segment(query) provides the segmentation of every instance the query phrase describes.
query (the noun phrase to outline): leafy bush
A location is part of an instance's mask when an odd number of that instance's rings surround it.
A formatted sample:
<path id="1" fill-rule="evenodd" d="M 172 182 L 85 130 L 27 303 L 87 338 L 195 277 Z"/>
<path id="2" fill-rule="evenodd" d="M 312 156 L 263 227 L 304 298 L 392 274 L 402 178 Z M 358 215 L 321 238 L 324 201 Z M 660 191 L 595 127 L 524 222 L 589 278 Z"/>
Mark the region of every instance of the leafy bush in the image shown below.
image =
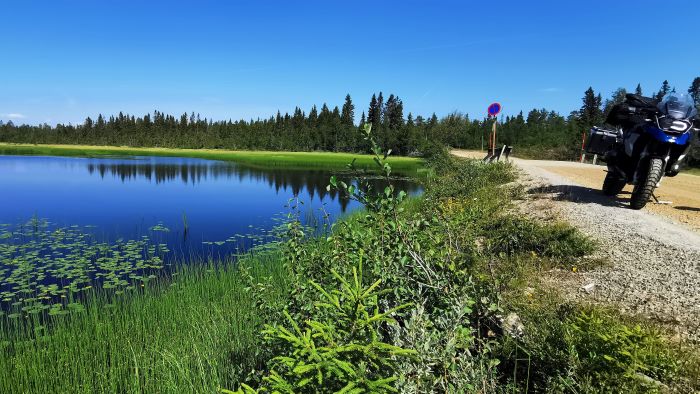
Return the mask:
<path id="1" fill-rule="evenodd" d="M 593 309 L 589 311 L 584 310 L 572 315 L 565 321 L 566 341 L 571 347 L 573 355 L 576 359 L 579 378 L 597 390 L 604 392 L 618 391 L 635 392 L 647 392 L 651 390 L 659 390 L 662 386 L 674 382 L 678 376 L 679 364 L 667 341 L 663 340 L 659 333 L 638 324 L 627 324 L 614 317 Z"/>
<path id="2" fill-rule="evenodd" d="M 492 253 L 502 253 L 509 255 L 526 252 L 533 252 L 539 255 L 566 261 L 566 259 L 580 257 L 590 254 L 594 249 L 593 241 L 568 224 L 562 223 L 544 225 L 536 222 L 532 219 L 507 215 L 494 220 L 488 231 L 490 244 L 489 248 Z"/>
<path id="3" fill-rule="evenodd" d="M 699 388 L 697 355 L 689 354 L 672 345 L 662 332 L 649 324 L 641 324 L 610 310 L 592 306 L 585 307 L 563 303 L 556 296 L 535 301 L 518 309 L 524 323 L 524 335 L 519 338 L 502 338 L 495 353 L 499 354 L 502 384 L 510 385 L 519 390 L 528 390 L 538 392 L 592 392 L 599 393 L 620 392 L 641 393 L 665 391 L 690 392 Z"/>

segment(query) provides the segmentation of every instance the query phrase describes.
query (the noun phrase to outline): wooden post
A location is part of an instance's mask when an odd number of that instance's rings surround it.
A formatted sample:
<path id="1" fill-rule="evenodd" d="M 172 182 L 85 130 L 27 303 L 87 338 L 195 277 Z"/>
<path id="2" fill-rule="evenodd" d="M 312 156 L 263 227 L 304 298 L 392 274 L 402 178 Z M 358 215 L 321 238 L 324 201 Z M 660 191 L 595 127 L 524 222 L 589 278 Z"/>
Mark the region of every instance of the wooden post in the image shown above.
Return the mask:
<path id="1" fill-rule="evenodd" d="M 581 153 L 580 162 L 583 163 L 585 159 L 585 140 L 586 134 L 585 131 L 582 135 L 582 144 Z"/>
<path id="2" fill-rule="evenodd" d="M 493 132 L 493 140 L 494 154 L 495 154 L 497 147 L 497 119 L 498 118 L 494 117 Z"/>

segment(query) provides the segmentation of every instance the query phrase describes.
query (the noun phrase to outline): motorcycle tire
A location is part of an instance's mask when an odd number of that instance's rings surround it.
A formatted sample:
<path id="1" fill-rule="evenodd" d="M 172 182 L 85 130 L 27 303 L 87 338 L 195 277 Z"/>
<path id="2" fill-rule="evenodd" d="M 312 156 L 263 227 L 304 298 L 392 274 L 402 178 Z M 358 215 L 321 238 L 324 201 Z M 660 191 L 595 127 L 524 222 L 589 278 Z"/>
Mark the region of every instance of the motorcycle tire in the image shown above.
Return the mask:
<path id="1" fill-rule="evenodd" d="M 662 159 L 656 158 L 651 158 L 648 171 L 645 177 L 638 182 L 635 186 L 632 193 L 630 203 L 630 208 L 637 210 L 642 209 L 647 203 L 651 197 L 654 190 L 657 186 L 662 177 L 664 164 Z"/>
<path id="2" fill-rule="evenodd" d="M 620 193 L 626 184 L 626 180 L 615 175 L 612 172 L 608 172 L 605 178 L 602 188 L 602 192 L 607 196 L 615 196 Z"/>

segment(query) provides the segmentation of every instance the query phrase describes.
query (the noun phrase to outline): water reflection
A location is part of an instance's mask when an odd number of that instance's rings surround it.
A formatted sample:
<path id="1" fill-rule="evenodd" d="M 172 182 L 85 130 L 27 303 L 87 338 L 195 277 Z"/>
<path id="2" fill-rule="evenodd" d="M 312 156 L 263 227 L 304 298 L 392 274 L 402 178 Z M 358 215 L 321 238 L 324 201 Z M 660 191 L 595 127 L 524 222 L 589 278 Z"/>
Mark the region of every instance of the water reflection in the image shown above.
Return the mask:
<path id="1" fill-rule="evenodd" d="M 111 177 L 127 182 L 141 178 L 157 184 L 169 182 L 180 182 L 184 184 L 196 185 L 209 179 L 222 179 L 235 180 L 243 184 L 248 182 L 265 183 L 278 193 L 282 192 L 297 196 L 306 191 L 312 201 L 316 198 L 323 201 L 327 196 L 332 200 L 338 200 L 340 204 L 342 213 L 346 211 L 349 201 L 347 196 L 338 195 L 336 190 L 327 190 L 330 174 L 326 171 L 310 170 L 258 169 L 232 163 L 213 161 L 167 158 L 171 160 L 184 160 L 180 163 L 166 162 L 168 163 L 150 161 L 151 158 L 140 158 L 131 162 L 90 162 L 87 166 L 88 172 L 93 175 L 98 175 L 102 178 Z M 414 194 L 420 191 L 420 186 L 409 179 L 400 175 L 391 181 L 397 190 L 403 190 L 410 194 Z M 372 178 L 367 180 L 375 190 L 382 190 L 387 185 L 383 179 Z M 341 174 L 339 178 L 349 182 L 349 176 Z"/>

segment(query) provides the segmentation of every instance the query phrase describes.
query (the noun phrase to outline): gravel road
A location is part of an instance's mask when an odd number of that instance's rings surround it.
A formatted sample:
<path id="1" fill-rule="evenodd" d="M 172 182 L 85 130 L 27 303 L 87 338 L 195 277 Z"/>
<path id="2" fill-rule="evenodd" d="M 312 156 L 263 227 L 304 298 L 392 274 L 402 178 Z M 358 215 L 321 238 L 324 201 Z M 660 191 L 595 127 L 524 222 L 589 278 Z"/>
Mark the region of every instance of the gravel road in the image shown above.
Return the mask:
<path id="1" fill-rule="evenodd" d="M 627 208 L 620 200 L 604 196 L 600 191 L 574 182 L 571 177 L 561 175 L 561 169 L 555 173 L 546 169 L 554 162 L 514 159 L 515 164 L 524 170 L 521 180 L 527 186 L 533 201 L 545 199 L 547 209 L 552 208 L 558 217 L 567 221 L 600 242 L 602 256 L 612 264 L 577 274 L 565 281 L 565 293 L 582 299 L 616 304 L 624 312 L 656 319 L 677 328 L 679 334 L 692 340 L 700 341 L 700 236 L 690 228 L 675 222 L 668 218 L 650 213 L 645 210 L 637 211 Z M 556 167 L 560 169 L 564 167 L 579 168 L 581 164 L 557 162 Z M 469 157 L 469 153 L 456 151 L 456 156 Z M 589 292 L 580 289 L 588 284 Z M 542 206 L 533 202 L 532 207 Z"/>

